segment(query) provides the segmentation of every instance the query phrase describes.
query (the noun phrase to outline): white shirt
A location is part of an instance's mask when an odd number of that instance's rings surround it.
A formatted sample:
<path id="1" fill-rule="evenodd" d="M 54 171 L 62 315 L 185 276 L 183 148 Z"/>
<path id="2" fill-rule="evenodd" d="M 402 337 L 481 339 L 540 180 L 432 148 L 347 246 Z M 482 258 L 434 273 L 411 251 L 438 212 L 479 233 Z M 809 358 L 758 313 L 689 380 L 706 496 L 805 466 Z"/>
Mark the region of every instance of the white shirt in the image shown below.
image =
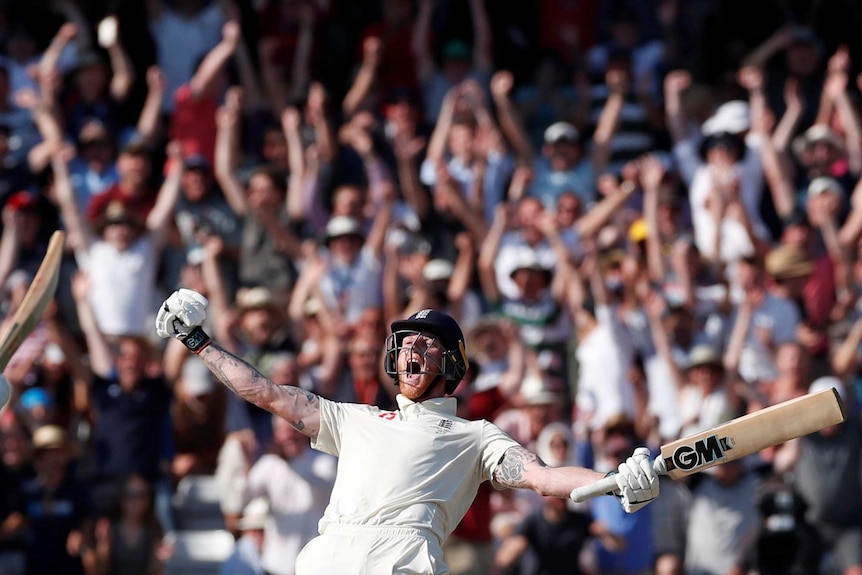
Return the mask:
<path id="1" fill-rule="evenodd" d="M 631 348 L 621 338 L 621 326 L 617 325 L 611 309 L 606 306 L 596 306 L 596 318 L 599 324 L 577 345 L 576 354 L 578 365 L 578 388 L 576 400 L 579 411 L 592 414 L 591 427 L 596 428 L 602 426 L 609 417 L 622 413 L 633 417 L 635 413 L 634 391 L 627 374 L 631 361 Z"/>
<path id="2" fill-rule="evenodd" d="M 156 273 L 159 257 L 150 236 L 145 233 L 125 251 L 119 251 L 110 243 L 100 240 L 94 241 L 88 253 L 88 270 L 91 280 L 90 301 L 100 330 L 107 336 L 130 335 L 149 335 L 152 331 L 151 315 L 158 305 L 156 293 Z"/>
<path id="3" fill-rule="evenodd" d="M 322 516 L 328 500 L 335 475 L 336 463 L 334 458 L 308 449 L 300 456 L 289 461 L 272 454 L 263 455 L 250 470 L 248 480 L 248 500 L 262 495 L 268 499 L 271 512 L 266 524 L 261 563 L 268 573 L 275 575 L 293 575 L 296 559 L 303 546 L 316 536 L 315 524 Z"/>
<path id="4" fill-rule="evenodd" d="M 374 406 L 333 402 L 320 398 L 321 428 L 311 447 L 338 457 L 338 471 L 330 502 L 320 523 L 321 534 L 331 524 L 416 528 L 432 534 L 441 544 L 459 523 L 472 503 L 481 482 L 491 480 L 498 463 L 507 450 L 519 444 L 487 420 L 469 421 L 455 416 L 457 403 L 454 398 L 432 398 L 417 404 L 398 394 L 399 411 L 383 411 Z"/>
<path id="5" fill-rule="evenodd" d="M 709 194 L 713 187 L 711 173 L 708 165 L 699 159 L 697 150 L 698 142 L 694 139 L 688 139 L 677 144 L 674 148 L 673 152 L 681 173 L 689 186 L 689 196 L 696 247 L 700 253 L 709 258 L 714 258 L 716 226 L 713 216 L 707 206 Z M 760 143 L 758 137 L 749 135 L 746 139 L 746 154 L 742 160 L 734 165 L 740 186 L 740 198 L 755 235 L 762 239 L 768 239 L 769 233 L 760 215 L 760 204 L 762 192 L 762 170 L 760 156 Z M 750 238 L 740 222 L 731 218 L 725 218 L 721 223 L 720 255 L 723 261 L 729 262 L 736 261 L 741 257 L 753 254 L 754 249 Z"/>

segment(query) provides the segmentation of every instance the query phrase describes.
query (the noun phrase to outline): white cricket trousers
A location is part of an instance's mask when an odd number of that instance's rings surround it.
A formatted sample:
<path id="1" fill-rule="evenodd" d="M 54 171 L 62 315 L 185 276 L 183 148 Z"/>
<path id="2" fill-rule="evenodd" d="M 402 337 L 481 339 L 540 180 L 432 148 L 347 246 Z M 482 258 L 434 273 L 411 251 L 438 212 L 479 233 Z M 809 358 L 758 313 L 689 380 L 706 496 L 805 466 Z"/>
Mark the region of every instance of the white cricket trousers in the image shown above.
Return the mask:
<path id="1" fill-rule="evenodd" d="M 297 557 L 295 573 L 301 575 L 450 575 L 450 570 L 442 559 L 443 555 L 440 544 L 432 534 L 419 529 L 345 525 L 328 525 L 322 534 L 308 543 Z"/>

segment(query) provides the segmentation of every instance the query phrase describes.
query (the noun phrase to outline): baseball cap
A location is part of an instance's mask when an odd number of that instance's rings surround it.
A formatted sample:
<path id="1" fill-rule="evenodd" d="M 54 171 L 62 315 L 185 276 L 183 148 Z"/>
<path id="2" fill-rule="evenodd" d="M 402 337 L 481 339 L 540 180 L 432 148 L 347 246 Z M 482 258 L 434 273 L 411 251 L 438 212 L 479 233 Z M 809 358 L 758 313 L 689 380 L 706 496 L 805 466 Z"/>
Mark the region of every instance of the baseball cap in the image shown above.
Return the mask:
<path id="1" fill-rule="evenodd" d="M 844 190 L 841 184 L 834 178 L 827 176 L 821 176 L 813 179 L 809 184 L 807 192 L 810 197 L 816 196 L 828 191 L 832 191 L 843 198 Z"/>
<path id="2" fill-rule="evenodd" d="M 551 144 L 563 141 L 574 143 L 578 141 L 580 136 L 578 130 L 571 123 L 560 121 L 549 126 L 544 133 L 544 140 L 546 144 Z"/>
<path id="3" fill-rule="evenodd" d="M 353 235 L 363 236 L 361 224 L 356 219 L 348 216 L 333 216 L 328 222 L 325 228 L 325 238 L 327 242 L 333 238 L 342 236 Z"/>

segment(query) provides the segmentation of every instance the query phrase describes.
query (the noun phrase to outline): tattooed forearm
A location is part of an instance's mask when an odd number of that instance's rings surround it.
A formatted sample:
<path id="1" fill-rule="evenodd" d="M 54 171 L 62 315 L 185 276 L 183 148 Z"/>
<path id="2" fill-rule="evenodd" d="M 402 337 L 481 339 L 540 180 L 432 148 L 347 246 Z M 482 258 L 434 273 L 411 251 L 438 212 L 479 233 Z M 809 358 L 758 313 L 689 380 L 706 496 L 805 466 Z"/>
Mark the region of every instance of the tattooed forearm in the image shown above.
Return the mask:
<path id="1" fill-rule="evenodd" d="M 293 427 L 309 436 L 316 436 L 319 427 L 320 397 L 297 387 L 276 385 L 247 362 L 230 353 L 213 343 L 203 350 L 200 357 L 215 376 L 229 389 L 240 397 L 287 420 Z"/>
<path id="2" fill-rule="evenodd" d="M 269 381 L 252 366 L 243 360 L 213 346 L 209 346 L 201 355 L 206 364 L 219 381 L 236 394 L 253 402 L 255 396 L 261 395 L 264 390 L 260 388 L 260 384 Z M 239 371 L 246 371 L 246 378 L 241 379 L 229 374 L 235 374 Z"/>
<path id="3" fill-rule="evenodd" d="M 541 463 L 537 456 L 523 447 L 513 447 L 506 451 L 495 471 L 495 480 L 499 483 L 508 487 L 524 487 L 526 484 L 526 478 L 524 473 L 526 465 L 535 462 Z"/>

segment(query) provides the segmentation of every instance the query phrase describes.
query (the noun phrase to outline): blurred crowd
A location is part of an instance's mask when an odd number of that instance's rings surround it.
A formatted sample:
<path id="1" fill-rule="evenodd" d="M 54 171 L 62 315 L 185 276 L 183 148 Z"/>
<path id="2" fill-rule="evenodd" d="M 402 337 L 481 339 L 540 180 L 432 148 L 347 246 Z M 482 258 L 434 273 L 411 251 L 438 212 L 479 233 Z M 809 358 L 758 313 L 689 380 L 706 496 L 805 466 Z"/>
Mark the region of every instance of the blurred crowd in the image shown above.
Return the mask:
<path id="1" fill-rule="evenodd" d="M 859 414 L 862 332 L 862 40 L 862 12 L 853 1 L 605 0 L 506 2 L 475 0 L 5 0 L 0 2 L 0 285 L 6 321 L 20 303 L 56 228 L 68 233 L 60 287 L 48 312 L 5 369 L 14 397 L 0 415 L 0 573 L 7 575 L 154 575 L 170 557 L 177 518 L 171 497 L 186 476 L 216 476 L 225 526 L 238 540 L 224 575 L 292 575 L 295 554 L 314 535 L 334 477 L 335 460 L 315 452 L 294 428 L 227 392 L 179 342 L 156 340 L 152 323 L 158 304 L 178 286 L 194 289 L 209 298 L 209 334 L 281 385 L 297 385 L 326 397 L 395 409 L 396 388 L 382 371 L 381 350 L 389 323 L 428 306 L 450 312 L 465 330 L 471 368 L 456 392 L 463 417 L 490 419 L 553 466 L 576 464 L 610 472 L 639 444 L 653 447 L 811 391 L 836 388 L 847 408 L 847 422 L 678 482 L 664 482 L 659 501 L 629 517 L 610 496 L 581 505 L 484 487 L 444 550 L 454 575 L 644 574 L 673 575 L 862 574 L 862 491 Z"/>

